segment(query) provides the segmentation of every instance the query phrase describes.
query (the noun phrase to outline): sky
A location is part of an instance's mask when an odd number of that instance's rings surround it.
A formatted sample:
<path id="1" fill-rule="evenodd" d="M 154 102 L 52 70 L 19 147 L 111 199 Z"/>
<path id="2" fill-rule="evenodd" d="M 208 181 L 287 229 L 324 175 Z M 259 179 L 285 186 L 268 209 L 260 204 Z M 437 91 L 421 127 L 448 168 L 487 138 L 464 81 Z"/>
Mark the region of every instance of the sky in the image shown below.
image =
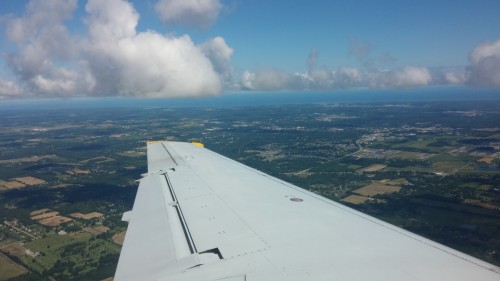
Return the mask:
<path id="1" fill-rule="evenodd" d="M 401 0 L 307 0 L 281 1 L 247 0 L 31 0 L 22 1 L 0 0 L 0 99 L 27 99 L 51 97 L 125 97 L 170 98 L 199 97 L 241 92 L 330 92 L 353 89 L 401 89 L 447 85 L 500 89 L 500 0 L 456 1 Z"/>

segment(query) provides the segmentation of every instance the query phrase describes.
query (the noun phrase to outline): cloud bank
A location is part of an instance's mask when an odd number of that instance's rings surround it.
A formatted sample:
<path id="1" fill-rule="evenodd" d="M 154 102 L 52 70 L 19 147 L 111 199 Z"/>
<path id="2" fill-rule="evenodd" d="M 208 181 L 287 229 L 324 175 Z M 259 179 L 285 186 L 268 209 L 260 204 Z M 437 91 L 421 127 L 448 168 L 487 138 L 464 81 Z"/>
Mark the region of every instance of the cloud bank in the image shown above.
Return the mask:
<path id="1" fill-rule="evenodd" d="M 0 80 L 0 96 L 74 96 L 79 95 L 102 96 L 135 96 L 160 98 L 175 97 L 188 97 L 214 95 L 222 92 L 225 80 L 231 78 L 231 58 L 233 51 L 222 37 L 216 37 L 198 45 L 187 35 L 177 36 L 160 34 L 153 31 L 137 32 L 136 27 L 139 20 L 139 15 L 131 4 L 123 0 L 89 0 L 85 7 L 87 14 L 85 21 L 87 32 L 84 36 L 71 35 L 64 23 L 71 19 L 77 5 L 76 0 L 33 0 L 28 5 L 25 13 L 22 17 L 9 20 L 6 31 L 8 39 L 18 46 L 17 51 L 3 56 L 8 66 L 22 86 L 18 86 L 12 81 Z M 188 2 L 193 8 L 199 1 Z M 166 1 L 174 4 L 180 1 Z M 200 4 L 203 12 L 205 4 Z"/>
<path id="2" fill-rule="evenodd" d="M 312 90 L 321 90 L 328 91 L 337 89 L 356 88 L 405 88 L 430 85 L 432 81 L 431 75 L 428 69 L 424 67 L 417 67 L 409 66 L 401 69 L 386 71 L 374 71 L 366 72 L 355 68 L 343 67 L 336 70 L 330 70 L 325 68 L 304 73 L 291 73 L 274 69 L 263 69 L 253 72 L 249 71 L 245 71 L 241 78 L 241 84 L 243 89 L 248 90 L 262 91 L 293 90 L 305 91 Z"/>
<path id="3" fill-rule="evenodd" d="M 318 90 L 329 91 L 337 89 L 356 88 L 364 87 L 373 88 L 405 88 L 430 85 L 433 81 L 433 77 L 428 68 L 422 67 L 408 66 L 400 69 L 392 70 L 381 70 L 377 68 L 372 64 L 362 69 L 350 67 L 341 67 L 335 70 L 331 70 L 325 67 L 318 69 L 316 67 L 318 53 L 316 49 L 312 49 L 307 59 L 308 72 L 304 73 L 290 73 L 275 69 L 260 69 L 256 71 L 245 71 L 241 77 L 240 83 L 242 88 L 246 90 L 264 91 L 291 90 L 305 91 L 310 90 Z M 358 43 L 353 47 L 351 42 L 351 50 L 362 62 L 368 58 L 368 53 L 371 47 L 367 47 Z"/>

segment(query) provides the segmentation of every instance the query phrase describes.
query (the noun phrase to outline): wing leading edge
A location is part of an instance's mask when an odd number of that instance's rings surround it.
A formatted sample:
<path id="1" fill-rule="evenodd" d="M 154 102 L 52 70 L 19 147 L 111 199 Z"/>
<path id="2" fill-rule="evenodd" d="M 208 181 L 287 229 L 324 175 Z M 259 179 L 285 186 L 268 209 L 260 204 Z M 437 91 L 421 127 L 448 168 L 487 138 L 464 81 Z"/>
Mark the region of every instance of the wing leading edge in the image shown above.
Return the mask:
<path id="1" fill-rule="evenodd" d="M 197 145 L 178 142 L 148 142 L 148 173 L 141 178 L 133 210 L 123 216 L 129 223 L 115 277 L 117 281 L 132 280 L 224 280 L 228 281 L 245 280 L 483 280 L 500 280 L 500 271 L 497 267 L 366 215 L 236 162 Z"/>

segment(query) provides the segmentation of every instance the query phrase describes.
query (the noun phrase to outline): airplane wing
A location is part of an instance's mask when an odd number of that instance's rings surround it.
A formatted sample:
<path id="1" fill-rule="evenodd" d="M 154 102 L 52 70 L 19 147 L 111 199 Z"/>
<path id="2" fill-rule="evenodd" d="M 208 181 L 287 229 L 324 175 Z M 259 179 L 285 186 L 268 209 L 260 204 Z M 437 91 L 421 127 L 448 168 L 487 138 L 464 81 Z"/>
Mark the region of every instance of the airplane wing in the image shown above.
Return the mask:
<path id="1" fill-rule="evenodd" d="M 144 175 L 140 182 L 133 209 L 123 216 L 129 223 L 115 276 L 116 281 L 135 280 L 204 280 L 208 281 L 297 280 L 398 280 L 483 280 L 500 280 L 500 269 L 495 266 L 364 214 L 251 168 L 206 149 L 200 144 L 173 142 L 149 142 L 148 147 L 148 173 Z"/>

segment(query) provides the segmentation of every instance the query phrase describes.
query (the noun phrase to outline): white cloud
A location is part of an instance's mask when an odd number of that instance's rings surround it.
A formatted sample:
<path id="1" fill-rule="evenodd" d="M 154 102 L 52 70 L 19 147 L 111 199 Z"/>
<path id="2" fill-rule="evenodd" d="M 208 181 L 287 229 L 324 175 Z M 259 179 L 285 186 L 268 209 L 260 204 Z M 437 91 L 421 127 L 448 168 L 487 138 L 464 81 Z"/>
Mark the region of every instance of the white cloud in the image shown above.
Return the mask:
<path id="1" fill-rule="evenodd" d="M 155 10 L 159 15 L 162 21 L 168 24 L 181 24 L 198 28 L 206 28 L 212 25 L 218 17 L 222 7 L 220 0 L 159 0 L 155 6 Z"/>
<path id="2" fill-rule="evenodd" d="M 492 87 L 500 87 L 500 39 L 492 43 L 485 43 L 478 46 L 472 51 L 469 57 L 470 63 L 469 67 L 467 68 L 468 82 L 469 83 L 474 85 Z"/>
<path id="3" fill-rule="evenodd" d="M 71 18 L 76 8 L 76 0 L 51 0 L 47 1 L 33 0 L 28 4 L 26 12 L 22 17 L 9 19 L 7 29 L 8 38 L 18 46 L 17 50 L 3 56 L 19 83 L 17 86 L 2 81 L 2 95 L 7 96 L 6 92 L 17 93 L 32 93 L 39 96 L 73 96 L 77 95 L 108 96 L 116 95 L 150 97 L 181 97 L 215 95 L 222 91 L 224 83 L 231 79 L 232 70 L 231 59 L 233 52 L 222 37 L 213 38 L 199 45 L 195 44 L 188 35 L 178 36 L 165 36 L 153 31 L 137 32 L 136 27 L 140 16 L 129 2 L 122 0 L 89 0 L 85 7 L 87 14 L 85 21 L 88 33 L 73 37 L 69 32 L 64 22 Z"/>
<path id="4" fill-rule="evenodd" d="M 96 82 L 93 95 L 114 95 L 160 97 L 178 97 L 212 95 L 219 93 L 222 89 L 223 76 L 228 74 L 232 52 L 221 37 L 213 39 L 197 47 L 188 36 L 164 36 L 151 31 L 136 33 L 135 27 L 139 17 L 131 5 L 121 0 L 91 0 L 86 7 L 90 17 L 87 21 L 91 35 L 84 54 L 90 70 Z"/>
<path id="5" fill-rule="evenodd" d="M 123 39 L 117 42 L 115 46 L 110 46 L 105 51 L 101 48 L 89 52 L 88 62 L 97 83 L 94 94 L 99 95 L 115 95 L 161 97 L 175 97 L 213 95 L 219 93 L 222 89 L 221 80 L 218 73 L 214 71 L 211 62 L 191 40 L 189 36 L 173 37 L 167 37 L 151 32 L 144 32 L 130 38 Z"/>

